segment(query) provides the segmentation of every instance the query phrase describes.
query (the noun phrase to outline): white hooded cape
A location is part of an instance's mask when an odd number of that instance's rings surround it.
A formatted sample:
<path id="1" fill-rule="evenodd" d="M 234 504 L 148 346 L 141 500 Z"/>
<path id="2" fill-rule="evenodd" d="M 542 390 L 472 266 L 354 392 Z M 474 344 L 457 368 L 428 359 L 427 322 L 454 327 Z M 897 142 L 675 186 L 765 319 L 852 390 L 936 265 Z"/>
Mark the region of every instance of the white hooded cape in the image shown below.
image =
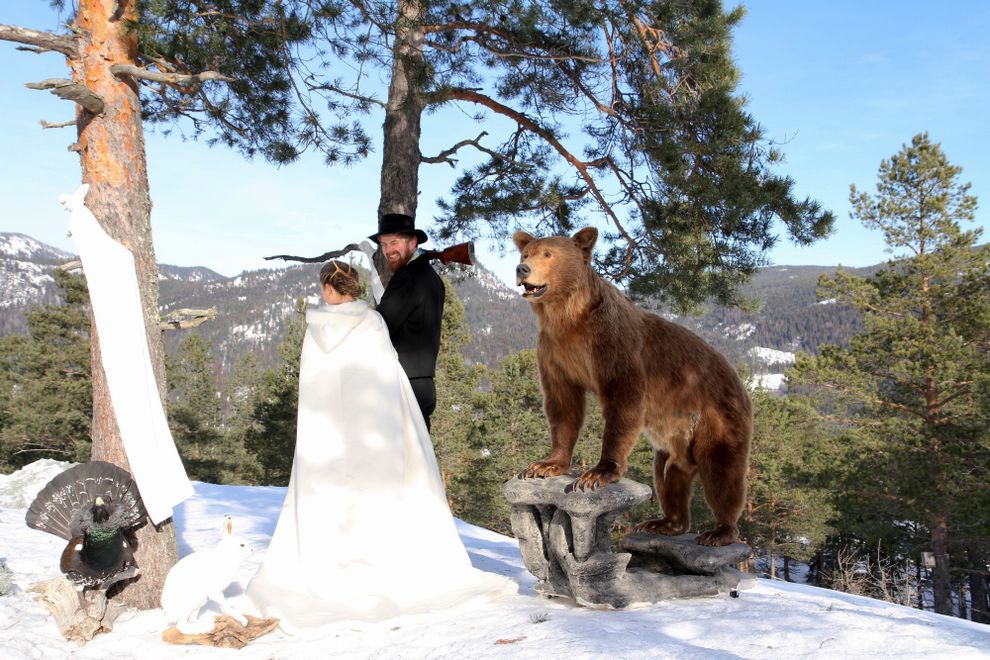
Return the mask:
<path id="1" fill-rule="evenodd" d="M 474 569 L 461 542 L 448 507 L 432 443 L 408 381 L 396 357 L 384 320 L 362 300 L 308 309 L 300 366 L 298 426 L 294 460 L 287 493 L 267 554 L 245 591 L 263 615 L 279 617 L 287 629 L 347 619 L 374 620 L 453 605 L 467 598 L 513 592 L 515 584 L 505 578 Z"/>

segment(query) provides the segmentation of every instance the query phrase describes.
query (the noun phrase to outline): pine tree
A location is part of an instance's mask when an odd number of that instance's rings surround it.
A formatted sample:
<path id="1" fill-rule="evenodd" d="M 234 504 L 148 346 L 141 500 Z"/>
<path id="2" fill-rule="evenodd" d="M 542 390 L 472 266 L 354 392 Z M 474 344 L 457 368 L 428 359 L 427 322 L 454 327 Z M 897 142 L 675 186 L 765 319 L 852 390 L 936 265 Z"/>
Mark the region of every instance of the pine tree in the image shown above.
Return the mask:
<path id="1" fill-rule="evenodd" d="M 92 404 L 88 307 L 89 302 L 85 279 L 57 268 L 52 273 L 64 303 L 33 308 L 26 313 L 28 329 L 26 335 L 10 335 L 0 339 L 0 389 L 3 393 L 0 403 L 0 466 L 5 470 L 15 469 L 40 458 L 53 458 L 65 461 L 84 461 L 89 459 Z"/>
<path id="2" fill-rule="evenodd" d="M 920 133 L 894 157 L 881 163 L 875 195 L 862 194 L 852 185 L 850 198 L 854 216 L 870 228 L 879 229 L 894 259 L 871 279 L 855 277 L 840 270 L 835 277 L 821 280 L 821 295 L 849 304 L 864 312 L 864 330 L 845 348 L 822 346 L 820 357 L 798 360 L 797 380 L 824 388 L 849 412 L 850 423 L 868 430 L 880 455 L 875 458 L 875 475 L 860 485 L 861 496 L 886 500 L 896 507 L 894 521 L 914 521 L 926 527 L 936 562 L 932 575 L 935 611 L 949 615 L 952 610 L 950 569 L 963 562 L 952 557 L 954 535 L 968 533 L 957 526 L 980 495 L 986 474 L 988 398 L 980 383 L 985 381 L 990 334 L 990 248 L 975 248 L 980 231 L 964 231 L 959 223 L 973 220 L 977 200 L 968 193 L 969 185 L 957 182 L 961 168 L 951 165 L 939 145 Z"/>
<path id="3" fill-rule="evenodd" d="M 230 444 L 236 447 L 239 454 L 243 451 L 243 458 L 239 459 L 240 470 L 233 482 L 253 485 L 261 482 L 261 468 L 256 456 L 247 449 L 247 438 L 254 424 L 253 414 L 263 394 L 263 384 L 266 373 L 255 354 L 250 352 L 242 355 L 235 363 L 229 376 L 224 380 L 223 397 L 225 403 L 224 428 Z"/>
<path id="4" fill-rule="evenodd" d="M 51 7 L 63 10 L 68 3 L 71 11 L 62 33 L 42 32 L 21 26 L 0 25 L 0 40 L 22 44 L 21 49 L 36 53 L 55 52 L 62 54 L 71 78 L 51 79 L 28 86 L 51 90 L 57 97 L 72 101 L 75 120 L 58 124 L 76 127 L 76 140 L 68 149 L 79 157 L 82 181 L 90 186 L 85 202 L 105 232 L 132 251 L 152 370 L 155 374 L 160 398 L 165 399 L 164 349 L 158 310 L 158 268 L 153 245 L 150 218 L 151 209 L 138 81 L 154 79 L 157 92 L 182 90 L 172 111 L 180 115 L 200 100 L 203 80 L 218 79 L 214 71 L 177 72 L 172 70 L 149 72 L 141 65 L 136 29 L 144 3 L 97 0 L 50 0 Z M 145 525 L 137 531 L 136 562 L 142 567 L 142 579 L 125 583 L 115 596 L 121 604 L 147 609 L 158 607 L 165 577 L 178 558 L 174 527 L 169 519 L 157 525 Z M 92 458 L 129 468 L 103 369 L 99 337 L 94 326 L 90 334 L 92 373 Z"/>
<path id="5" fill-rule="evenodd" d="M 190 478 L 220 484 L 243 483 L 249 462 L 242 437 L 229 433 L 223 422 L 216 361 L 205 338 L 197 333 L 192 333 L 181 342 L 175 355 L 166 359 L 170 397 L 168 416 L 173 436 Z"/>
<path id="6" fill-rule="evenodd" d="M 509 0 L 472 4 L 447 0 L 399 0 L 395 3 L 325 0 L 217 0 L 209 12 L 176 0 L 145 3 L 139 25 L 139 66 L 128 74 L 145 84 L 144 111 L 149 120 L 172 123 L 180 117 L 191 121 L 191 133 L 279 163 L 292 162 L 308 149 L 318 150 L 330 164 L 366 158 L 375 145 L 361 121 L 383 127 L 379 212 L 417 213 L 420 165 L 448 165 L 462 170 L 449 196 L 441 199 L 440 239 L 493 237 L 507 242 L 512 229 L 525 222 L 539 233 L 565 233 L 597 216 L 605 220 L 599 270 L 638 293 L 657 295 L 683 307 L 701 303 L 711 295 L 723 302 L 736 300 L 735 287 L 754 273 L 777 238 L 771 221 L 780 220 L 793 240 L 807 244 L 829 233 L 833 217 L 812 200 L 794 198 L 792 180 L 773 172 L 782 156 L 745 109 L 730 51 L 732 27 L 744 16 L 741 8 L 726 12 L 717 0 L 617 0 L 552 3 Z M 210 67 L 232 80 L 203 80 L 195 103 L 180 104 L 183 86 L 168 84 L 168 78 Z M 423 131 L 434 116 L 448 142 L 432 154 L 424 153 Z M 478 128 L 450 136 L 446 110 L 477 117 Z"/>
<path id="7" fill-rule="evenodd" d="M 511 533 L 509 522 L 510 507 L 502 492 L 503 485 L 509 479 L 521 473 L 530 463 L 543 457 L 550 445 L 550 438 L 543 412 L 535 350 L 526 350 L 503 359 L 491 374 L 488 391 L 481 397 L 478 422 L 469 439 L 472 454 L 468 468 L 460 477 L 465 482 L 458 512 L 465 520 L 502 533 Z"/>
<path id="8" fill-rule="evenodd" d="M 746 509 L 740 524 L 743 538 L 760 552 L 768 556 L 770 578 L 776 578 L 776 558 L 794 559 L 807 562 L 815 555 L 832 529 L 830 525 L 835 516 L 831 490 L 825 476 L 832 467 L 836 453 L 832 434 L 808 405 L 795 396 L 779 397 L 759 389 L 751 393 L 754 410 L 754 431 L 749 470 Z"/>
<path id="9" fill-rule="evenodd" d="M 441 344 L 438 356 L 436 376 L 437 406 L 431 418 L 431 435 L 451 507 L 456 512 L 459 508 L 458 484 L 468 471 L 470 456 L 468 441 L 475 423 L 477 393 L 484 370 L 483 366 L 467 367 L 461 352 L 470 340 L 470 334 L 465 318 L 464 307 L 449 281 L 444 277 L 445 291 L 445 300 L 441 331 Z"/>
<path id="10" fill-rule="evenodd" d="M 299 300 L 296 313 L 286 318 L 287 333 L 278 350 L 283 362 L 279 367 L 267 370 L 263 376 L 260 391 L 251 414 L 251 423 L 246 432 L 245 445 L 259 465 L 261 484 L 284 486 L 288 484 L 294 455 L 297 428 L 299 371 L 302 345 L 305 331 L 304 300 Z"/>

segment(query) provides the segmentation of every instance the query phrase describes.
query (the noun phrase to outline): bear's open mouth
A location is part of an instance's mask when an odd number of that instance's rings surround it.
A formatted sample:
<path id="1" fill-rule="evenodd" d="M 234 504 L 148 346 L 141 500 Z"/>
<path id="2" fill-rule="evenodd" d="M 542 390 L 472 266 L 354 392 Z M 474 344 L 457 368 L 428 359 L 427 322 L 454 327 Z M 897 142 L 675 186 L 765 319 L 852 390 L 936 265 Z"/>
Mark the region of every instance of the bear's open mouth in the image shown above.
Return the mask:
<path id="1" fill-rule="evenodd" d="M 538 285 L 534 285 L 524 281 L 519 283 L 524 287 L 523 297 L 532 298 L 538 298 L 546 292 L 548 288 L 548 284 Z"/>

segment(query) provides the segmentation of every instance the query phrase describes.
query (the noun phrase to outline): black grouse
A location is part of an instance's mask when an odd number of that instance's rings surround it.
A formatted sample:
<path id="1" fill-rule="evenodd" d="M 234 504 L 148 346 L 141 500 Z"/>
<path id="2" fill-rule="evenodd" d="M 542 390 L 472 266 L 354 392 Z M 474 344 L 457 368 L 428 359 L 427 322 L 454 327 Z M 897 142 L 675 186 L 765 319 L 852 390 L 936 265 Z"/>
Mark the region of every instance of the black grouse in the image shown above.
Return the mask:
<path id="1" fill-rule="evenodd" d="M 97 588 L 105 590 L 119 580 L 133 577 L 137 572 L 133 556 L 134 548 L 133 530 L 145 522 L 147 514 L 135 483 L 127 471 L 113 464 L 101 461 L 92 461 L 71 467 L 53 478 L 39 493 L 28 509 L 26 516 L 27 526 L 65 538 L 68 542 L 61 556 L 60 569 L 79 589 Z"/>

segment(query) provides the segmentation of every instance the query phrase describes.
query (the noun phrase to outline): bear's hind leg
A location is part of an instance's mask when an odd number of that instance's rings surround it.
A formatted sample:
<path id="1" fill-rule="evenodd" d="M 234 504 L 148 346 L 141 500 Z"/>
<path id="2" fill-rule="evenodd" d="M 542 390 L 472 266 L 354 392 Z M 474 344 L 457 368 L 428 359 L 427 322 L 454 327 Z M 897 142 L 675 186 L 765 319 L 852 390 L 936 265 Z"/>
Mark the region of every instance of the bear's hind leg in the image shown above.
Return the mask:
<path id="1" fill-rule="evenodd" d="M 737 449 L 733 442 L 719 440 L 714 442 L 697 444 L 699 473 L 706 501 L 714 516 L 716 523 L 715 528 L 699 535 L 697 543 L 707 546 L 723 546 L 731 544 L 738 540 L 739 532 L 737 524 L 745 503 L 745 479 L 749 453 L 744 449 Z"/>
<path id="2" fill-rule="evenodd" d="M 690 511 L 691 489 L 695 470 L 688 470 L 676 463 L 666 467 L 667 460 L 671 455 L 667 452 L 655 450 L 653 466 L 655 488 L 664 517 L 646 521 L 637 526 L 636 530 L 663 535 L 678 535 L 686 533 L 690 526 Z"/>

